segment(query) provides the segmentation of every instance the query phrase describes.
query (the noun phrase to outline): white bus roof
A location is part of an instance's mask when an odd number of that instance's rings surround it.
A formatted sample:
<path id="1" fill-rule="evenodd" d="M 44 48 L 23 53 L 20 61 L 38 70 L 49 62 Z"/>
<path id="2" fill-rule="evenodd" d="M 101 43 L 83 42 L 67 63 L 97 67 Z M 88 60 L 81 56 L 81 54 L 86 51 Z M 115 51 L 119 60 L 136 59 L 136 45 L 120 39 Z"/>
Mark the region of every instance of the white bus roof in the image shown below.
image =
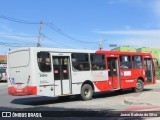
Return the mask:
<path id="1" fill-rule="evenodd" d="M 71 49 L 57 48 L 51 48 L 37 47 L 20 47 L 22 48 L 18 48 L 10 51 L 9 53 L 16 52 L 16 51 L 29 50 L 30 49 L 31 50 L 44 51 L 57 52 L 66 52 L 66 53 L 70 52 L 74 52 L 87 53 L 94 53 L 98 50 L 92 50 L 84 49 L 86 50 L 80 49 Z"/>

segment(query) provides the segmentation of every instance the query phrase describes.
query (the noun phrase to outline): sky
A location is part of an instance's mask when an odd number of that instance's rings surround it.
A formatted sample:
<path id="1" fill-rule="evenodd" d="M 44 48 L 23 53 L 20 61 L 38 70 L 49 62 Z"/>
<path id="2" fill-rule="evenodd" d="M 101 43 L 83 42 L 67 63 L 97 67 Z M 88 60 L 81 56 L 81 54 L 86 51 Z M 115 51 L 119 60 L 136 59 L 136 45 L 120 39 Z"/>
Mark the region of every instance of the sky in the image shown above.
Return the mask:
<path id="1" fill-rule="evenodd" d="M 24 0 L 0 0 L 0 54 L 5 54 L 11 49 L 15 49 L 20 47 L 24 47 L 37 46 L 38 37 L 40 25 L 40 21 L 42 20 L 41 36 L 40 39 L 42 47 L 61 48 L 87 49 L 96 50 L 98 49 L 99 41 L 101 40 L 103 45 L 103 49 L 109 50 L 114 48 L 109 45 L 125 46 L 129 46 L 137 48 L 145 47 L 156 48 L 160 48 L 160 0 Z"/>

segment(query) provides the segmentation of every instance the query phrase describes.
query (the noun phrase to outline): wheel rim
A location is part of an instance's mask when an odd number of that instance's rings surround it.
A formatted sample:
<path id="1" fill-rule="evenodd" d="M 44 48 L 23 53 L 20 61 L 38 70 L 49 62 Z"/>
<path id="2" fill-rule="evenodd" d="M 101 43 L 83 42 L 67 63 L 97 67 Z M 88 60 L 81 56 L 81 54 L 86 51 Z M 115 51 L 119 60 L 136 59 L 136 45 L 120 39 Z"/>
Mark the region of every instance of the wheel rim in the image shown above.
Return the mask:
<path id="1" fill-rule="evenodd" d="M 139 91 L 142 87 L 143 86 L 139 83 L 138 82 L 136 87 Z"/>
<path id="2" fill-rule="evenodd" d="M 88 89 L 85 89 L 84 93 L 85 97 L 89 97 L 91 93 L 92 92 Z"/>

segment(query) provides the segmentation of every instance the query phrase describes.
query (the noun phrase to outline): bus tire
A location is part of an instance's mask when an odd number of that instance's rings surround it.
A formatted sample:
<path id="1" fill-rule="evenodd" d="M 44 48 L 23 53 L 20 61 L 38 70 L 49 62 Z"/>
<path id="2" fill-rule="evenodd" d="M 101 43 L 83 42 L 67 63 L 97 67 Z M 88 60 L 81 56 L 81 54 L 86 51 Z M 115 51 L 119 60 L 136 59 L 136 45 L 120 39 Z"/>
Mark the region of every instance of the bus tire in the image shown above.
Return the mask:
<path id="1" fill-rule="evenodd" d="M 144 88 L 144 82 L 142 80 L 138 79 L 136 85 L 136 87 L 134 89 L 135 92 L 142 92 Z"/>
<path id="2" fill-rule="evenodd" d="M 81 98 L 84 100 L 91 100 L 93 95 L 93 87 L 92 89 L 91 85 L 87 84 L 84 84 L 81 89 Z"/>

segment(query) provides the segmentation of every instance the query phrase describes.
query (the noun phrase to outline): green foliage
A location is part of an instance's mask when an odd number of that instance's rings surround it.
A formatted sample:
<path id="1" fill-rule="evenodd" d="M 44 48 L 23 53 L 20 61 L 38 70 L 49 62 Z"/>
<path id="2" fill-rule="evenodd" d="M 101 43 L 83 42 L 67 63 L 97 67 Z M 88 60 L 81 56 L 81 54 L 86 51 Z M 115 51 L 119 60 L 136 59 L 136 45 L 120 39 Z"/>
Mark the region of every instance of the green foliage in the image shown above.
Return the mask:
<path id="1" fill-rule="evenodd" d="M 6 63 L 6 60 L 0 60 L 0 63 Z"/>
<path id="2" fill-rule="evenodd" d="M 160 67 L 159 65 L 157 69 L 156 67 L 156 75 L 157 79 L 160 79 Z"/>

